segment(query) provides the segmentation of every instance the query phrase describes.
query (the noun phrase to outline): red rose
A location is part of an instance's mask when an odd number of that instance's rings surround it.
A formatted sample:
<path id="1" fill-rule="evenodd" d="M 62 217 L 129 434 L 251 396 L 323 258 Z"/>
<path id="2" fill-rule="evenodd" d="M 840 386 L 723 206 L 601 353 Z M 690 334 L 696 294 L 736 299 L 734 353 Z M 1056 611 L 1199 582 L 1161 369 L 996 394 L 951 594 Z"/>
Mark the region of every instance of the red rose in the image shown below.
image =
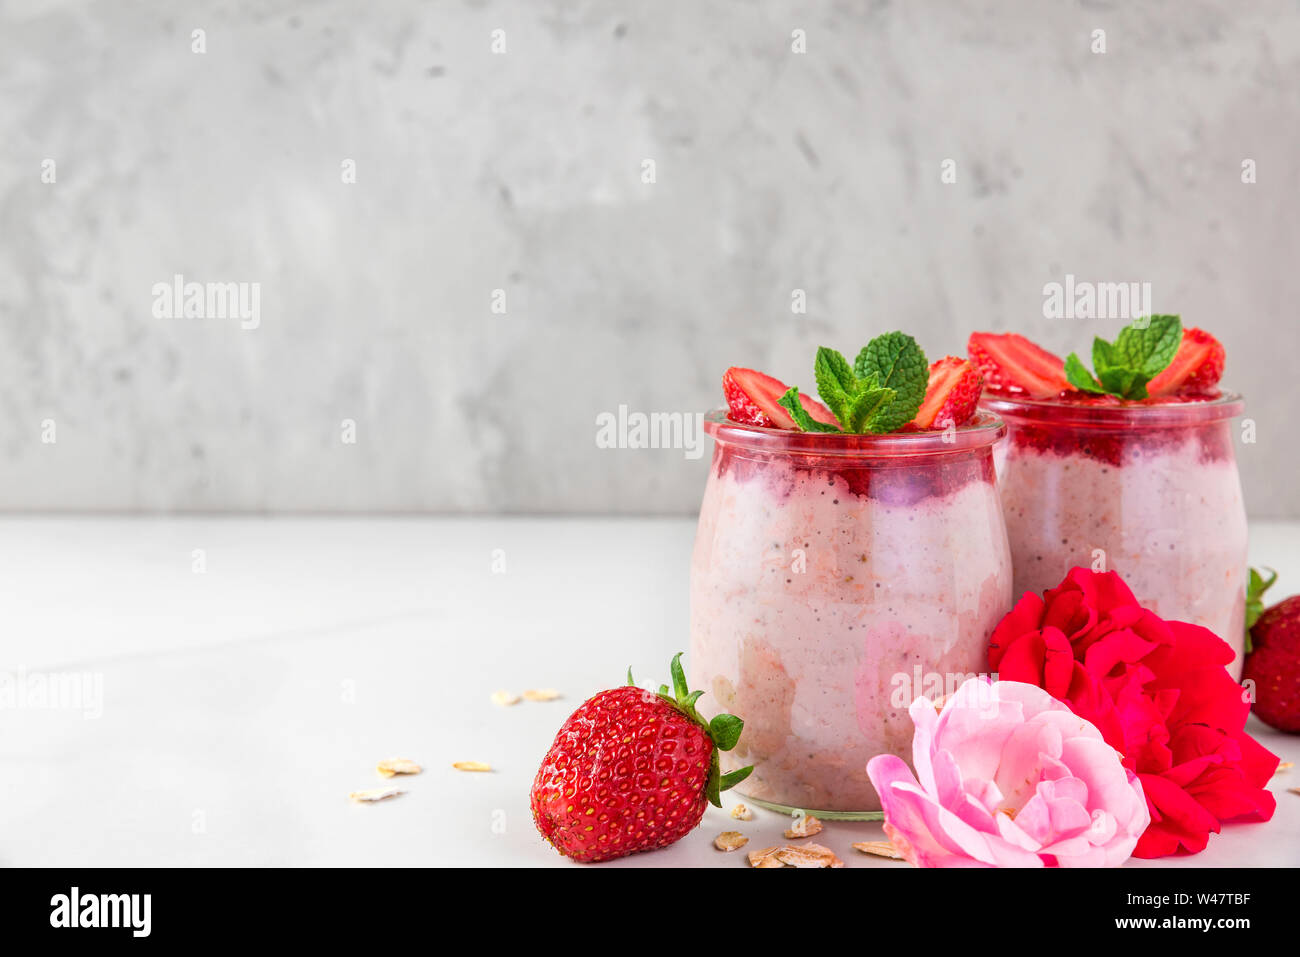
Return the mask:
<path id="1" fill-rule="evenodd" d="M 1250 708 L 1242 689 L 1224 668 L 1233 658 L 1229 645 L 1204 627 L 1162 619 L 1140 606 L 1119 575 L 1074 567 L 1059 586 L 1039 596 L 1028 592 L 995 629 L 990 639 L 989 662 L 1001 679 L 1037 684 L 1094 724 L 1142 781 L 1152 820 L 1133 853 L 1146 858 L 1201 851 L 1223 820 L 1270 820 L 1276 800 L 1265 788 L 1279 761 L 1242 730 Z"/>

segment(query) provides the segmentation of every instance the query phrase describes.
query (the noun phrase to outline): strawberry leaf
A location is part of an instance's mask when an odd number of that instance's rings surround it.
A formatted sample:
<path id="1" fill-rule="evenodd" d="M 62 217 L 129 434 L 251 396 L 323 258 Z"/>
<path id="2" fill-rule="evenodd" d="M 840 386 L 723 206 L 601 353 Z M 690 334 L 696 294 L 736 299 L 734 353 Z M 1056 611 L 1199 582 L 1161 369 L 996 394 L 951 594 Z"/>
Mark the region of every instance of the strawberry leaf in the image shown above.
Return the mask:
<path id="1" fill-rule="evenodd" d="M 716 807 L 721 808 L 720 792 L 721 788 L 721 777 L 718 752 L 715 748 L 711 754 L 710 768 L 705 787 L 705 794 L 708 801 Z"/>
<path id="2" fill-rule="evenodd" d="M 1245 613 L 1245 627 L 1246 631 L 1244 649 L 1245 653 L 1253 652 L 1253 646 L 1251 638 L 1251 629 L 1264 611 L 1263 595 L 1274 583 L 1279 575 L 1272 569 L 1267 569 L 1272 574 L 1266 580 L 1256 568 L 1249 568 Z"/>
<path id="3" fill-rule="evenodd" d="M 720 776 L 720 791 L 728 790 L 747 778 L 753 771 L 753 766 L 747 766 Z"/>
<path id="4" fill-rule="evenodd" d="M 743 720 L 731 714 L 718 714 L 709 723 L 709 733 L 718 749 L 722 751 L 731 751 L 737 743 L 743 729 Z"/>
<path id="5" fill-rule="evenodd" d="M 690 692 L 681 662 L 682 652 L 678 652 L 673 658 L 670 667 L 670 674 L 673 684 L 673 691 L 679 702 L 686 698 Z"/>

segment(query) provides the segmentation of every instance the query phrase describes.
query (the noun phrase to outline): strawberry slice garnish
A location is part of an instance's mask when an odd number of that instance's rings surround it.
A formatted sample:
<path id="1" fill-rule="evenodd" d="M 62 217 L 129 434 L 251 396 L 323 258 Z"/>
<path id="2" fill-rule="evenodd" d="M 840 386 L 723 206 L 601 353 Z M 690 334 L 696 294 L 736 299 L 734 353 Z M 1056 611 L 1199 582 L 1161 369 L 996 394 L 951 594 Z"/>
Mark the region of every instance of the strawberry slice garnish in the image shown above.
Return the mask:
<path id="1" fill-rule="evenodd" d="M 757 380 L 772 378 L 754 371 L 733 366 L 725 372 L 722 381 L 730 419 L 741 424 L 765 427 L 775 427 L 774 421 L 744 389 L 738 380 L 745 379 L 755 391 L 765 394 L 771 390 L 760 386 Z M 788 418 L 788 414 L 778 406 L 779 411 Z M 781 384 L 776 380 L 771 380 L 778 388 Z"/>
<path id="2" fill-rule="evenodd" d="M 1224 346 L 1214 337 L 1201 329 L 1190 327 L 1184 329 L 1179 349 L 1171 363 L 1148 383 L 1147 389 L 1149 396 L 1182 395 L 1195 395 L 1215 392 L 1223 372 L 1226 358 Z"/>
<path id="3" fill-rule="evenodd" d="M 723 375 L 723 387 L 729 410 L 729 418 L 741 424 L 795 430 L 797 426 L 789 414 L 779 403 L 779 399 L 787 392 L 789 387 L 773 377 L 751 369 L 732 367 Z M 812 418 L 825 424 L 839 426 L 836 418 L 826 406 L 802 392 L 798 395 L 802 405 Z"/>
<path id="4" fill-rule="evenodd" d="M 968 341 L 968 353 L 971 360 L 983 375 L 985 388 L 996 394 L 1036 398 L 1050 397 L 1072 388 L 1065 375 L 1063 360 L 1020 335 L 1012 333 L 1002 334 L 983 332 L 973 332 Z"/>
<path id="5" fill-rule="evenodd" d="M 971 361 L 954 356 L 946 356 L 929 365 L 929 380 L 925 396 L 915 417 L 907 426 L 908 430 L 924 430 L 934 428 L 958 427 L 964 425 L 975 415 L 985 377 Z"/>

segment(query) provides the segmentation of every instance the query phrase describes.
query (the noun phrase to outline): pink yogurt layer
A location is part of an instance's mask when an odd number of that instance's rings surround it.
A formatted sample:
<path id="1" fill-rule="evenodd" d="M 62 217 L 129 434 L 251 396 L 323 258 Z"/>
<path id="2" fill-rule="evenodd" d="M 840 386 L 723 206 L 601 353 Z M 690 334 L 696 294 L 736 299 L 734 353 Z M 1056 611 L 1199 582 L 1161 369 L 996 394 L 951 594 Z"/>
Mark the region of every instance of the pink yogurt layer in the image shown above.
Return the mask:
<path id="1" fill-rule="evenodd" d="M 1130 412 L 1127 425 L 1104 417 L 1124 415 L 1125 409 L 1103 414 L 1094 424 L 1077 418 L 1077 409 L 1061 410 L 1066 420 L 1053 424 L 1034 409 L 1022 420 L 1009 403 L 989 402 L 1008 420 L 1010 434 L 999 454 L 999 481 L 1015 573 L 1015 596 L 1056 586 L 1072 566 L 1098 567 L 1119 572 L 1142 604 L 1162 617 L 1203 625 L 1228 642 L 1237 656 L 1229 669 L 1235 678 L 1241 674 L 1247 568 L 1247 527 L 1242 493 L 1228 428 L 1230 415 L 1241 410 L 1237 396 L 1187 409 L 1188 422 L 1140 428 L 1142 411 Z"/>
<path id="2" fill-rule="evenodd" d="M 738 789 L 749 797 L 781 806 L 836 812 L 876 811 L 881 803 L 865 771 L 869 758 L 882 753 L 910 756 L 912 724 L 907 708 L 917 695 L 951 692 L 967 677 L 987 671 L 987 639 L 1012 602 L 1009 552 L 987 448 L 960 456 L 917 457 L 904 465 L 866 472 L 776 455 L 756 460 L 720 440 L 701 510 L 691 573 L 691 669 L 693 686 L 707 690 L 700 710 L 740 714 L 746 726 L 737 749 L 722 756 L 724 771 L 751 763 L 755 771 Z"/>

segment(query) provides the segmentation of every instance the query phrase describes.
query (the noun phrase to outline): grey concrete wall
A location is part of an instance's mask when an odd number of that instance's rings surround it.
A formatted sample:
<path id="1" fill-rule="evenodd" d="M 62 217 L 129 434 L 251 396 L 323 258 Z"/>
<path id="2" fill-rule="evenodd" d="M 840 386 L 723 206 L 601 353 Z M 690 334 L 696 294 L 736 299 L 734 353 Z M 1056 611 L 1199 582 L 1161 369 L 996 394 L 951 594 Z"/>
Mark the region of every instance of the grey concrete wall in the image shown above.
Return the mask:
<path id="1" fill-rule="evenodd" d="M 877 331 L 906 328 L 933 354 L 961 350 L 969 330 L 1018 328 L 1065 352 L 1118 323 L 1042 318 L 1043 283 L 1063 279 L 1150 281 L 1154 306 L 1216 332 L 1228 346 L 1228 383 L 1247 394 L 1259 441 L 1240 450 L 1249 508 L 1257 516 L 1300 516 L 1295 305 L 1300 299 L 1300 18 L 1294 3 L 804 3 L 776 2 L 154 3 L 11 2 L 0 5 L 0 509 L 578 511 L 690 513 L 698 504 L 707 462 L 674 450 L 601 449 L 594 440 L 601 411 L 697 411 L 719 403 L 718 377 L 728 364 L 752 365 L 808 387 L 817 344 L 854 351 Z M 259 283 L 259 323 L 155 316 L 154 286 L 179 273 L 191 281 Z M 791 312 L 794 289 L 806 292 L 807 313 Z M 1254 160 L 1257 182 L 1242 183 L 1243 161 Z"/>

